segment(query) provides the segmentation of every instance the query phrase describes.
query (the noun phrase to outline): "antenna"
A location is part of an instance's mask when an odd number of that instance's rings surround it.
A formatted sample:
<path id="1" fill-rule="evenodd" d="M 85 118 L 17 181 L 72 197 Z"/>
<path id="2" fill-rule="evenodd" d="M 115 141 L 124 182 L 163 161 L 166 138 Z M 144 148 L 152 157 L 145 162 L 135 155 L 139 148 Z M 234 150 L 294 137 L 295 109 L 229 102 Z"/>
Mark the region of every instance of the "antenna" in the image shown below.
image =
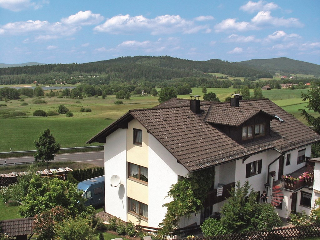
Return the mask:
<path id="1" fill-rule="evenodd" d="M 120 177 L 117 175 L 112 175 L 110 180 L 112 188 L 113 187 L 118 187 L 120 184 Z"/>

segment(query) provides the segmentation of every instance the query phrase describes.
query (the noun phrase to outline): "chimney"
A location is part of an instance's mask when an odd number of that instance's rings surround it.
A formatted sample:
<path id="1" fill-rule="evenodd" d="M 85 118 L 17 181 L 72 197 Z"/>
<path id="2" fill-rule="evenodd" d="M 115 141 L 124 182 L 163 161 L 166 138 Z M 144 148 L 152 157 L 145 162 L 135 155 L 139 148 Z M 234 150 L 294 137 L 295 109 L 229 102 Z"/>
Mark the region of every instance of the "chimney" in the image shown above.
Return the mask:
<path id="1" fill-rule="evenodd" d="M 230 106 L 231 105 L 233 107 L 239 107 L 239 101 L 242 100 L 242 96 L 239 94 L 234 94 L 234 98 L 231 98 Z"/>
<path id="2" fill-rule="evenodd" d="M 198 114 L 200 114 L 201 110 L 200 112 L 200 102 L 199 97 L 201 97 L 197 95 L 193 97 L 191 95 L 190 106 L 190 110 L 195 113 Z M 193 98 L 195 99 L 192 99 Z M 197 98 L 199 99 L 196 99 Z"/>

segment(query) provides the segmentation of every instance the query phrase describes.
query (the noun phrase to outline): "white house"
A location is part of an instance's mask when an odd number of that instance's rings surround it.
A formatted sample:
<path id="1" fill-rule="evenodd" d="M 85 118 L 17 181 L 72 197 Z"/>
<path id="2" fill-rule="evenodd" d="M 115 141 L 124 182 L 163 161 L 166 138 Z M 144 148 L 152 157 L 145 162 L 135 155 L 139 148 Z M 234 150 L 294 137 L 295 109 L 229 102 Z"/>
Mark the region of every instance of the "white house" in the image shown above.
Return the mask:
<path id="1" fill-rule="evenodd" d="M 113 216 L 149 227 L 157 227 L 165 215 L 166 209 L 163 205 L 171 200 L 167 196 L 171 186 L 177 182 L 180 176 L 187 176 L 189 172 L 198 171 L 208 168 L 215 168 L 214 190 L 209 193 L 205 202 L 203 211 L 181 221 L 180 226 L 183 227 L 193 223 L 199 224 L 206 218 L 219 210 L 228 195 L 228 191 L 238 180 L 242 184 L 247 180 L 254 190 L 261 193 L 265 190 L 269 193 L 268 201 L 272 201 L 281 217 L 288 217 L 292 209 L 296 211 L 308 210 L 311 206 L 305 204 L 311 190 L 303 185 L 298 188 L 290 187 L 279 181 L 285 176 L 302 169 L 306 166 L 306 161 L 311 155 L 311 144 L 320 140 L 320 136 L 268 99 L 246 101 L 242 101 L 240 96 L 235 96 L 230 103 L 216 103 L 197 100 L 172 99 L 151 109 L 135 110 L 130 111 L 88 141 L 88 143 L 99 142 L 104 144 L 104 163 L 106 183 L 105 212 Z M 276 194 L 274 186 L 280 186 Z"/>

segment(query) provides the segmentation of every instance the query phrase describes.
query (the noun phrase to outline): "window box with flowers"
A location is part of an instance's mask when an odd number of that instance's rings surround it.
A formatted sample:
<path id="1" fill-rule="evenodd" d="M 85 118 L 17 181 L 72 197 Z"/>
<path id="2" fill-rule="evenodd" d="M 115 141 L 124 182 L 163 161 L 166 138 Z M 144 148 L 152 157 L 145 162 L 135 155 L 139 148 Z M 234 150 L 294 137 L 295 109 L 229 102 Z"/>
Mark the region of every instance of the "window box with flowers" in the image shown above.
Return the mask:
<path id="1" fill-rule="evenodd" d="M 305 186 L 311 186 L 313 183 L 313 173 L 308 172 L 304 172 L 299 176 L 295 178 L 290 175 L 283 176 L 282 178 L 284 182 L 284 188 L 292 190 L 296 190 Z"/>

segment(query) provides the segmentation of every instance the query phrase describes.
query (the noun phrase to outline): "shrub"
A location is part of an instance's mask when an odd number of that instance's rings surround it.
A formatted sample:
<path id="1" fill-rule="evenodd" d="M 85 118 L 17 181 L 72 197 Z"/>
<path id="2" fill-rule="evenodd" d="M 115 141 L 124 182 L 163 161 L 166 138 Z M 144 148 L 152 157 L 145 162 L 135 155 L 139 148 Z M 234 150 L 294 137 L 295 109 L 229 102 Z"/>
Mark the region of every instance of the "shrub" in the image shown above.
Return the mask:
<path id="1" fill-rule="evenodd" d="M 66 114 L 66 117 L 73 117 L 73 113 L 70 111 L 69 110 Z"/>
<path id="2" fill-rule="evenodd" d="M 45 100 L 41 99 L 37 99 L 33 100 L 33 103 L 36 104 L 46 104 L 47 102 Z"/>
<path id="3" fill-rule="evenodd" d="M 6 104 L 0 104 L 0 107 L 6 107 L 8 105 Z"/>
<path id="4" fill-rule="evenodd" d="M 70 111 L 69 110 L 69 109 L 63 105 L 60 105 L 58 108 L 58 113 L 61 114 L 65 114 Z"/>
<path id="5" fill-rule="evenodd" d="M 202 233 L 203 233 L 205 237 L 210 237 L 219 235 L 223 235 L 227 233 L 226 229 L 224 228 L 219 220 L 213 218 L 209 218 L 205 220 L 201 226 Z"/>
<path id="6" fill-rule="evenodd" d="M 21 106 L 27 106 L 29 104 L 25 102 L 23 102 L 22 104 L 21 102 Z"/>
<path id="7" fill-rule="evenodd" d="M 89 108 L 83 108 L 83 106 L 80 110 L 80 112 L 90 112 L 93 111 Z"/>
<path id="8" fill-rule="evenodd" d="M 125 235 L 126 231 L 126 227 L 125 223 L 120 220 L 118 220 L 118 225 L 117 223 L 116 230 L 117 234 L 121 235 Z"/>
<path id="9" fill-rule="evenodd" d="M 33 112 L 33 116 L 38 116 L 47 117 L 47 113 L 43 110 L 37 110 Z"/>
<path id="10" fill-rule="evenodd" d="M 113 103 L 118 105 L 120 104 L 123 104 L 123 101 L 119 100 L 118 100 Z"/>
<path id="11" fill-rule="evenodd" d="M 47 116 L 54 116 L 59 115 L 59 113 L 55 111 L 48 111 L 47 114 Z"/>
<path id="12" fill-rule="evenodd" d="M 115 217 L 111 217 L 109 220 L 109 225 L 108 226 L 109 230 L 115 231 L 117 227 L 117 218 Z"/>
<path id="13" fill-rule="evenodd" d="M 68 219 L 67 219 L 62 222 L 58 223 L 57 227 L 55 227 L 55 231 L 57 238 L 57 239 L 66 240 L 74 240 L 85 239 L 89 240 L 94 239 L 94 234 L 93 229 L 92 229 L 88 220 L 83 218 L 76 218 L 74 219 L 70 218 Z"/>
<path id="14" fill-rule="evenodd" d="M 136 232 L 135 225 L 130 221 L 129 221 L 126 226 L 126 227 L 125 231 L 128 236 L 133 237 L 135 236 Z"/>

